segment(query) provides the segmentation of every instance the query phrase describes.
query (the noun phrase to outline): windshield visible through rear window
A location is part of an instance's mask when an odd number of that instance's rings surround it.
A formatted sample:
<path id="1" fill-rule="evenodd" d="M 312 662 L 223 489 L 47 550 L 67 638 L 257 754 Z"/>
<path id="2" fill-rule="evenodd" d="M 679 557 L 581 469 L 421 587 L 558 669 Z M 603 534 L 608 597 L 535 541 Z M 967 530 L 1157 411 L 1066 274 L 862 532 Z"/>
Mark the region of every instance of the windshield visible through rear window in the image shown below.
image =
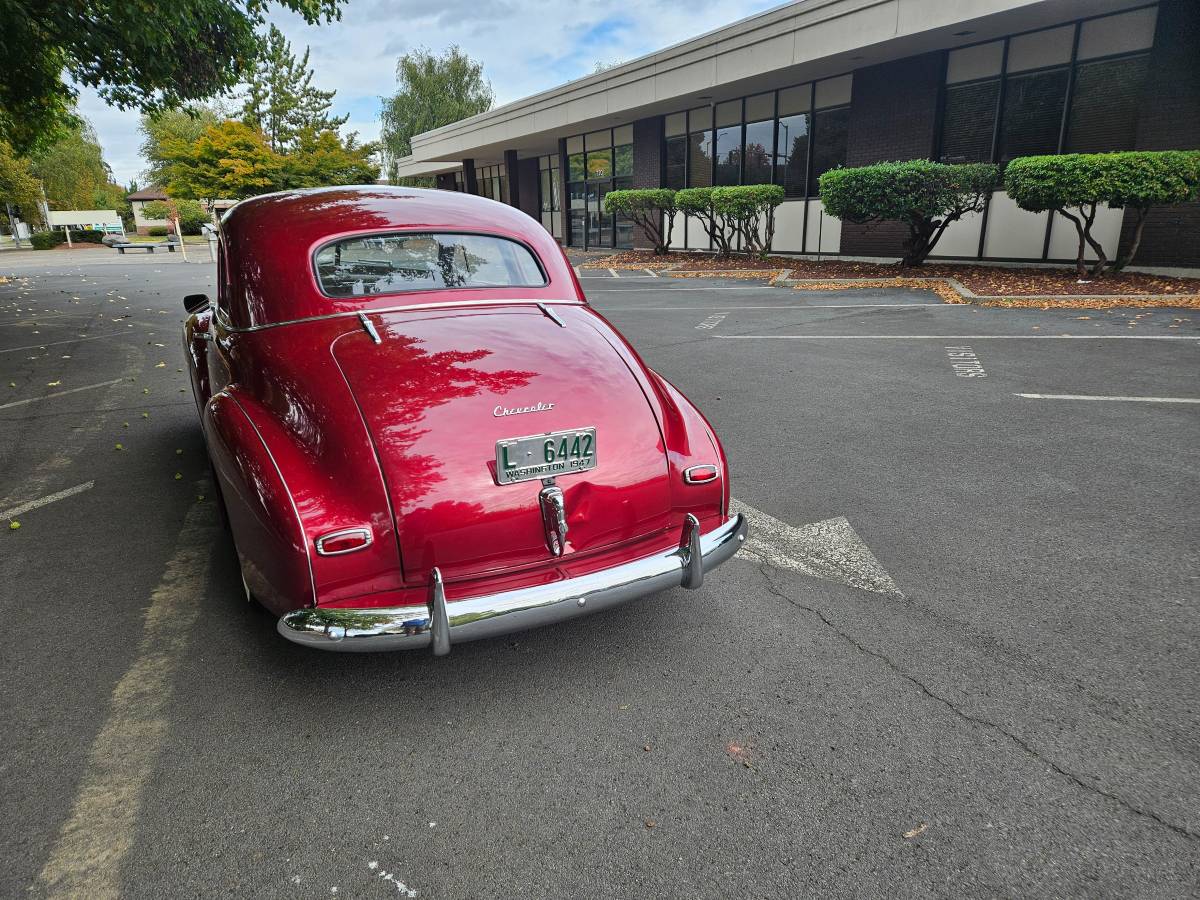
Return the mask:
<path id="1" fill-rule="evenodd" d="M 317 252 L 315 259 L 316 274 L 322 291 L 329 296 L 340 298 L 453 288 L 543 286 L 547 281 L 532 253 L 521 244 L 495 236 L 468 234 L 407 232 L 349 238 L 326 245 Z"/>

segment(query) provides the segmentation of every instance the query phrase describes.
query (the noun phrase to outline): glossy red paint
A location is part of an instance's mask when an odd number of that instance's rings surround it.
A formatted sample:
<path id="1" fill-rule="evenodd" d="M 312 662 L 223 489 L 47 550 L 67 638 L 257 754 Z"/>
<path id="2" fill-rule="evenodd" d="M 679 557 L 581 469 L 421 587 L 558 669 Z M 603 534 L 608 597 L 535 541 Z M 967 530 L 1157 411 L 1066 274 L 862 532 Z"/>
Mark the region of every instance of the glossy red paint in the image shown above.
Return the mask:
<path id="1" fill-rule="evenodd" d="M 560 248 L 538 223 L 509 206 L 467 195 L 402 188 L 366 187 L 283 193 L 242 202 L 222 222 L 217 307 L 188 318 L 183 337 L 201 421 L 247 583 L 256 596 L 277 614 L 309 605 L 372 607 L 423 602 L 431 566 L 440 568 L 449 601 L 548 582 L 618 565 L 677 544 L 684 516 L 691 512 L 708 528 L 722 520 L 729 506 L 725 454 L 708 422 L 674 387 L 646 367 L 626 341 L 590 307 Z M 318 291 L 311 262 L 313 251 L 337 236 L 400 230 L 487 233 L 522 242 L 536 254 L 548 278 L 544 287 L 429 290 L 334 300 Z M 590 426 L 597 427 L 597 468 L 560 476 L 569 527 L 565 554 L 556 558 L 548 548 L 538 498 L 540 480 L 499 486 L 494 473 L 497 440 Z M 332 531 L 361 526 L 371 529 L 371 544 L 343 555 L 319 555 L 314 541 Z M 682 470 L 699 463 L 717 465 L 720 477 L 704 484 L 685 484 Z M 357 316 L 364 312 L 380 339 L 377 344 Z M 539 406 L 539 411 L 504 416 L 503 410 Z M 549 303 L 562 326 L 538 308 Z"/>

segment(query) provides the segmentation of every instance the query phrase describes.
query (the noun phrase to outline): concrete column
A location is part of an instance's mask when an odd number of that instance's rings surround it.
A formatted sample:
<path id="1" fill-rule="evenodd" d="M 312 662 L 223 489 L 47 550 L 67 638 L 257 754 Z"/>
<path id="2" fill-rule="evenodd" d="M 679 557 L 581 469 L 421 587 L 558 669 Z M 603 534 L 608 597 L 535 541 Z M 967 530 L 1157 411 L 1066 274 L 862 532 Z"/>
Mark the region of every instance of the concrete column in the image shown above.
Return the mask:
<path id="1" fill-rule="evenodd" d="M 520 167 L 518 163 L 518 155 L 516 150 L 504 150 L 504 162 L 507 185 L 507 196 L 505 200 L 509 205 L 520 208 L 521 188 Z"/>
<path id="2" fill-rule="evenodd" d="M 570 199 L 568 195 L 567 184 L 568 174 L 566 146 L 566 138 L 560 138 L 558 142 L 558 153 L 560 161 L 560 217 L 562 225 L 562 246 L 568 246 L 570 239 L 570 220 L 569 209 Z"/>
<path id="3" fill-rule="evenodd" d="M 464 184 L 467 193 L 478 195 L 478 185 L 473 158 L 463 158 L 462 164 L 464 175 Z"/>

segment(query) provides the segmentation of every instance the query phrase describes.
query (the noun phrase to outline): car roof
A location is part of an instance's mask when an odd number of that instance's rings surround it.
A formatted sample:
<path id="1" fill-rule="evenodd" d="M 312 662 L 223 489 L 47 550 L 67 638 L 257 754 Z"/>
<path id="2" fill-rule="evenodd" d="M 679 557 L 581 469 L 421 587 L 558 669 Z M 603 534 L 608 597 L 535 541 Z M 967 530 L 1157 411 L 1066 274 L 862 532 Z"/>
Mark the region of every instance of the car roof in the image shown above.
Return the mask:
<path id="1" fill-rule="evenodd" d="M 229 318 L 237 328 L 284 322 L 341 311 L 391 307 L 431 301 L 451 302 L 453 292 L 446 289 L 348 299 L 327 297 L 318 290 L 312 271 L 312 255 L 321 245 L 340 237 L 400 230 L 420 230 L 491 234 L 519 241 L 536 251 L 550 282 L 545 288 L 523 288 L 524 295 L 547 299 L 579 300 L 578 290 L 558 244 L 540 223 L 514 207 L 478 196 L 451 191 L 382 185 L 367 185 L 285 191 L 241 200 L 221 218 L 221 238 Z"/>

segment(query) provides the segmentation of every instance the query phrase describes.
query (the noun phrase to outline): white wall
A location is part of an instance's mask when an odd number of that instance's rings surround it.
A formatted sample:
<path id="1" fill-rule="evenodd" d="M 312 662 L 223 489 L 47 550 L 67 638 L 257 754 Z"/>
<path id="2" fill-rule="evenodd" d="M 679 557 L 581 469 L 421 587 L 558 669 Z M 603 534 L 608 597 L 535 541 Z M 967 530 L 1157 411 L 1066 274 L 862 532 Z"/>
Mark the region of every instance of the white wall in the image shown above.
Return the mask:
<path id="1" fill-rule="evenodd" d="M 1104 249 L 1106 256 L 1111 260 L 1116 256 L 1124 210 L 1105 207 L 1097 210 L 1097 215 L 1092 227 L 1092 234 Z M 1078 234 L 1072 222 L 1055 213 L 1051 234 L 1048 257 L 1052 259 L 1075 259 L 1078 252 Z M 1096 255 L 1090 246 L 1085 246 L 1085 259 L 1095 259 Z"/>
<path id="2" fill-rule="evenodd" d="M 1021 210 L 1007 194 L 1001 191 L 993 194 L 990 205 L 984 249 L 984 255 L 988 257 L 1030 259 L 1041 259 L 1048 213 L 1032 213 Z"/>
<path id="3" fill-rule="evenodd" d="M 819 199 L 807 200 L 808 208 L 808 221 L 806 247 L 806 253 L 838 253 L 840 249 L 841 235 L 841 221 L 824 213 L 822 204 Z"/>

